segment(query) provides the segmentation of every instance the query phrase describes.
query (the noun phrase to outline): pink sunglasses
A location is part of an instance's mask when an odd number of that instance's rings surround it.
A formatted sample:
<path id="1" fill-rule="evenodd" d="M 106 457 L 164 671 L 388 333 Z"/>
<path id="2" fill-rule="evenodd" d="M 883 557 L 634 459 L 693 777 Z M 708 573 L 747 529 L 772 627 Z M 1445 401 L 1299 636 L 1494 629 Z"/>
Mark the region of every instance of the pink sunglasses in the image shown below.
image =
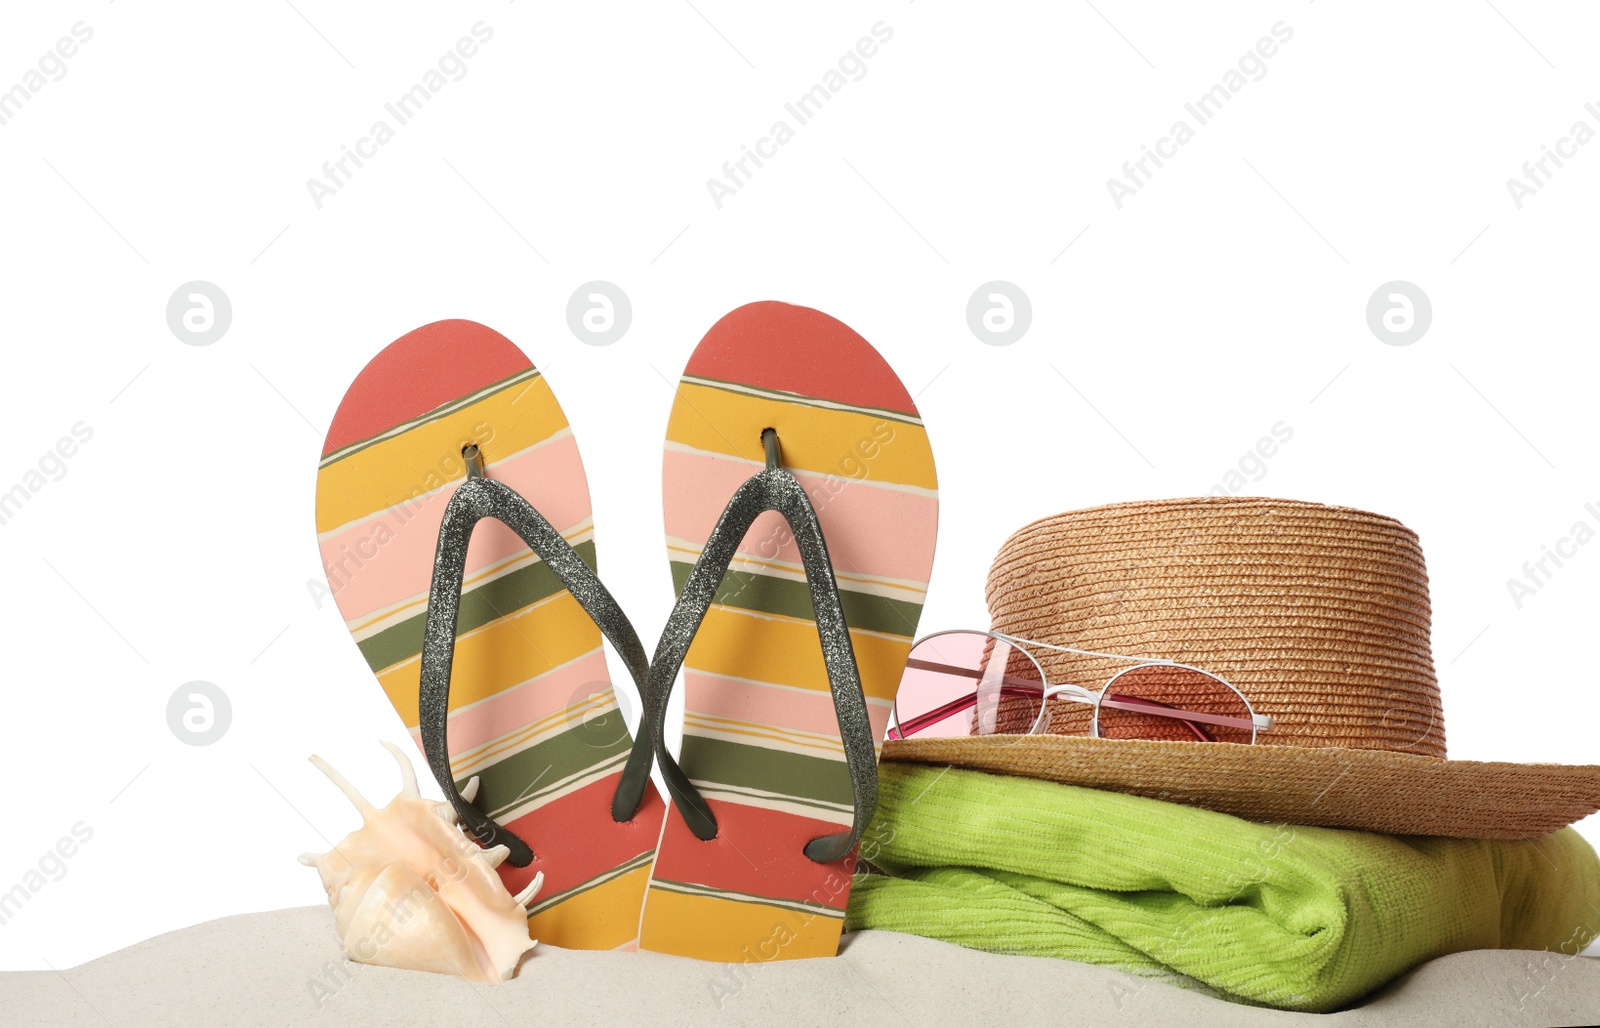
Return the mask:
<path id="1" fill-rule="evenodd" d="M 913 645 L 895 701 L 888 738 L 896 739 L 1005 734 L 1039 734 L 1051 729 L 1053 700 L 1087 705 L 1088 711 L 1056 715 L 1060 722 L 1053 734 L 1083 734 L 1105 738 L 1250 743 L 1272 727 L 1272 718 L 1256 713 L 1242 693 L 1223 678 L 1205 670 L 1172 661 L 1097 652 L 1038 642 L 994 632 L 951 630 L 928 635 Z M 1098 692 L 1072 684 L 1050 685 L 1030 647 L 1133 664 L 1112 675 Z"/>

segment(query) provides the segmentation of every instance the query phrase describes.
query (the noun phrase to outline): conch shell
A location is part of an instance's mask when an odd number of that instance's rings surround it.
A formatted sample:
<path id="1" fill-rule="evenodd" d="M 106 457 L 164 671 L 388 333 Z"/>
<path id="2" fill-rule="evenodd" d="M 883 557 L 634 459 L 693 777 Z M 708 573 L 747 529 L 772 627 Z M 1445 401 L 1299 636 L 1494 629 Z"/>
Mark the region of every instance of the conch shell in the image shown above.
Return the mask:
<path id="1" fill-rule="evenodd" d="M 505 846 L 482 849 L 459 827 L 451 804 L 422 799 L 412 761 L 396 745 L 383 742 L 400 766 L 403 789 L 387 806 L 377 809 L 319 755 L 309 759 L 355 804 L 364 823 L 327 853 L 301 855 L 300 862 L 319 870 L 348 958 L 362 963 L 455 974 L 474 982 L 494 983 L 510 979 L 521 956 L 537 944 L 530 936 L 525 906 L 543 884 L 542 872 L 514 897 L 494 869 L 509 855 Z M 461 792 L 470 801 L 477 793 L 476 777 Z"/>

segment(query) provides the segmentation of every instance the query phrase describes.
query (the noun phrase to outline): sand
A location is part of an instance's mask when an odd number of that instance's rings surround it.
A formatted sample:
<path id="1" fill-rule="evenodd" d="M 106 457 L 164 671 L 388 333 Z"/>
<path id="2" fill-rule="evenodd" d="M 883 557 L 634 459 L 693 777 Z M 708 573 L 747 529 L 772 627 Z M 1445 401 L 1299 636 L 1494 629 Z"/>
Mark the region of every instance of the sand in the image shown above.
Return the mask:
<path id="1" fill-rule="evenodd" d="M 1504 1026 L 1600 1023 L 1600 959 L 1520 951 L 1477 951 L 1454 954 L 1425 964 L 1353 1008 L 1327 1015 L 1298 1014 L 1244 1006 L 1105 968 L 1054 959 L 991 955 L 913 936 L 869 931 L 849 935 L 840 958 L 789 961 L 742 967 L 653 954 L 569 951 L 542 945 L 525 959 L 513 981 L 483 987 L 445 976 L 345 962 L 328 908 L 317 906 L 235 916 L 168 933 L 63 972 L 0 972 L 0 1021 L 7 1025 L 202 1025 L 451 1026 L 625 1024 L 634 1026 L 819 1024 L 926 1025 L 1042 1025 L 1161 1024 L 1191 1028 L 1214 1025 Z"/>

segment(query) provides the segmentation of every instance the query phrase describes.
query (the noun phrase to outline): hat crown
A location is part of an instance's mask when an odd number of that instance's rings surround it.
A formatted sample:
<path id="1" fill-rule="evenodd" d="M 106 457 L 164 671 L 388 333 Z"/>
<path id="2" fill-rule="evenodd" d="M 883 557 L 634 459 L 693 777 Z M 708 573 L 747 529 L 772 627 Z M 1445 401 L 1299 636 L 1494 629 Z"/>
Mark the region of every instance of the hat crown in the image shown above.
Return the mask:
<path id="1" fill-rule="evenodd" d="M 1211 497 L 1116 504 L 1060 514 L 1028 524 L 1005 541 L 990 571 L 986 593 L 994 629 L 1016 636 L 1079 649 L 1173 660 L 1209 670 L 1233 683 L 1274 726 L 1260 741 L 1280 745 L 1388 750 L 1443 758 L 1446 752 L 1443 714 L 1430 644 L 1431 612 L 1424 559 L 1416 534 L 1392 518 L 1348 508 L 1281 499 Z M 1127 664 L 1037 648 L 1032 651 L 1053 684 L 1070 682 L 1096 689 Z M 1082 709 L 1051 717 L 1052 731 L 1081 731 Z"/>

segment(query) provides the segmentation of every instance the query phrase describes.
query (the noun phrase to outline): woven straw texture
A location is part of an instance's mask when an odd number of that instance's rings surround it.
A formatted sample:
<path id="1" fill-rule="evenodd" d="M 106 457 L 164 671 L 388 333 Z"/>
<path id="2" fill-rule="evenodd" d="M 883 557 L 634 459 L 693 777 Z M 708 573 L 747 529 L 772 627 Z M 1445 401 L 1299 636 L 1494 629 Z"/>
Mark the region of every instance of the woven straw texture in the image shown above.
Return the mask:
<path id="1" fill-rule="evenodd" d="M 1053 703 L 1047 735 L 890 741 L 883 759 L 948 764 L 1136 793 L 1262 820 L 1457 837 L 1526 838 L 1544 834 L 1600 809 L 1600 767 L 1446 762 L 1444 719 L 1430 648 L 1430 608 L 1423 556 L 1416 535 L 1396 520 L 1352 509 L 1277 498 L 1202 498 L 1116 504 L 1058 515 L 1025 526 L 1004 543 L 989 575 L 987 597 L 995 629 L 1024 638 L 1096 651 L 1173 659 L 1212 671 L 1231 681 L 1274 726 L 1253 745 L 1088 738 L 1085 706 Z M 1095 690 L 1126 664 L 1032 648 L 1052 684 L 1073 682 Z"/>
<path id="2" fill-rule="evenodd" d="M 1060 515 L 1023 527 L 1003 545 L 990 571 L 987 594 L 994 629 L 1029 639 L 1091 650 L 1174 659 L 1210 670 L 1232 682 L 1275 726 L 1263 740 L 1274 744 L 1388 749 L 1444 757 L 1444 724 L 1430 651 L 1430 612 L 1425 565 L 1417 536 L 1395 520 L 1355 510 L 1294 501 L 1226 498 L 1119 504 Z M 1072 682 L 1097 689 L 1124 664 L 1039 649 L 1034 653 L 1052 683 Z M 1051 732 L 1085 734 L 1081 704 L 1060 703 L 1051 713 Z"/>

